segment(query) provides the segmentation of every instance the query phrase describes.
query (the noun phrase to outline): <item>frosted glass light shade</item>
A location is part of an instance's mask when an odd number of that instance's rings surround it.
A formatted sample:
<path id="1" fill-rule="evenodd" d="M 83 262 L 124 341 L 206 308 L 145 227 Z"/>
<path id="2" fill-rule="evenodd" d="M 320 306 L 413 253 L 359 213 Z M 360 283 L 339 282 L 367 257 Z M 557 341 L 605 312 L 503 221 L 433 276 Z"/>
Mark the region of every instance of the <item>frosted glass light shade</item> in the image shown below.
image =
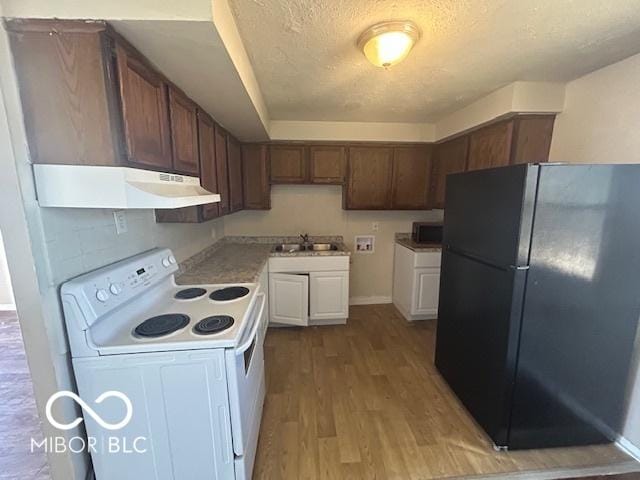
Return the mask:
<path id="1" fill-rule="evenodd" d="M 376 66 L 386 68 L 396 64 L 403 60 L 409 53 L 420 36 L 420 32 L 417 26 L 409 21 L 395 21 L 377 24 L 366 30 L 360 37 L 358 41 L 358 45 L 368 60 Z"/>

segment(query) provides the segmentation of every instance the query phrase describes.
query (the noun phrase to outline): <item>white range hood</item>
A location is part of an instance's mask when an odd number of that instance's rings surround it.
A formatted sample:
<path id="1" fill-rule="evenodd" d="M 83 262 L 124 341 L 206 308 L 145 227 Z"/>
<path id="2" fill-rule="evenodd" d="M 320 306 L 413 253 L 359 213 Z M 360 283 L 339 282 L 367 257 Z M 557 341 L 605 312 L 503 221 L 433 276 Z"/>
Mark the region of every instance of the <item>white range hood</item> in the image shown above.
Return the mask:
<path id="1" fill-rule="evenodd" d="M 34 170 L 38 201 L 41 207 L 103 208 L 126 209 L 171 209 L 216 202 L 220 202 L 220 195 L 211 193 L 200 186 L 199 179 L 194 177 L 123 167 L 34 164 Z"/>

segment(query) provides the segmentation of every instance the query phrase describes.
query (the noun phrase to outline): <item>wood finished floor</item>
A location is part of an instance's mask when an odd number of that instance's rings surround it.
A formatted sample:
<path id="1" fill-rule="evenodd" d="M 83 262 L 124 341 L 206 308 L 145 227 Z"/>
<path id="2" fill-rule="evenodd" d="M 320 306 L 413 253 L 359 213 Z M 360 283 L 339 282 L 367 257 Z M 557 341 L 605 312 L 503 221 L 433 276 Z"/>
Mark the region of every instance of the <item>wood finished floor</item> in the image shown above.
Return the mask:
<path id="1" fill-rule="evenodd" d="M 338 326 L 280 329 L 270 328 L 265 343 L 267 391 L 254 474 L 254 479 L 423 479 L 629 463 L 631 459 L 612 445 L 511 452 L 495 452 L 490 443 L 448 388 L 434 367 L 435 321 L 407 323 L 392 305 L 352 306 L 348 325 Z"/>
<path id="2" fill-rule="evenodd" d="M 47 461 L 45 453 L 40 451 L 30 452 L 31 437 L 40 442 L 43 438 L 40 423 L 36 408 L 32 385 L 18 320 L 15 311 L 0 311 L 0 480 L 49 480 L 49 474 Z"/>

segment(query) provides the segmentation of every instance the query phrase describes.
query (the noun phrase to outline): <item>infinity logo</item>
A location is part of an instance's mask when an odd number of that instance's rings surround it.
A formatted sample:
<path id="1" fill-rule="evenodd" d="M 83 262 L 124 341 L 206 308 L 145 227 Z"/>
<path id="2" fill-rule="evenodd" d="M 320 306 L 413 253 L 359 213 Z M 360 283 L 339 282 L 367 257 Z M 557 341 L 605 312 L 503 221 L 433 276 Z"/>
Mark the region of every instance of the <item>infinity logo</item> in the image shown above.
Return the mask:
<path id="1" fill-rule="evenodd" d="M 64 397 L 68 397 L 72 399 L 81 406 L 82 410 L 87 413 L 103 428 L 109 430 L 117 430 L 122 428 L 128 424 L 132 417 L 133 410 L 131 401 L 123 392 L 111 390 L 103 393 L 95 399 L 95 404 L 101 404 L 106 398 L 115 397 L 123 401 L 126 407 L 126 414 L 123 420 L 114 424 L 106 422 L 88 405 L 77 395 L 73 392 L 69 391 L 60 391 L 52 395 L 47 401 L 45 411 L 48 421 L 56 428 L 63 430 L 69 430 L 77 426 L 83 421 L 83 417 L 78 417 L 70 423 L 66 424 L 61 424 L 54 419 L 51 411 L 53 404 L 58 398 Z"/>

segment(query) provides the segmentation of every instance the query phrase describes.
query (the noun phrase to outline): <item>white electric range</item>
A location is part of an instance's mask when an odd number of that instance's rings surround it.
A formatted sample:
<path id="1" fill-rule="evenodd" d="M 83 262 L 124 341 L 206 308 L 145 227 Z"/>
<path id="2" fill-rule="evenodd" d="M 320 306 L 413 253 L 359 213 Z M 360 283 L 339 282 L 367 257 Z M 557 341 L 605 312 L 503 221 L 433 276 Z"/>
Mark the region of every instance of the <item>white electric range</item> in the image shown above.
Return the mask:
<path id="1" fill-rule="evenodd" d="M 266 296 L 255 284 L 179 286 L 175 284 L 176 261 L 169 249 L 155 249 L 73 279 L 62 286 L 61 295 L 79 396 L 95 413 L 83 411 L 89 443 L 94 438 L 97 446 L 91 453 L 97 480 L 130 479 L 186 480 L 250 479 L 255 456 L 265 391 L 263 345 L 267 322 Z M 127 417 L 127 402 L 108 394 L 103 401 L 99 396 L 112 391 L 121 392 L 130 400 L 131 418 L 122 428 L 112 430 L 109 425 L 117 424 Z M 109 442 L 119 445 L 114 450 Z"/>

